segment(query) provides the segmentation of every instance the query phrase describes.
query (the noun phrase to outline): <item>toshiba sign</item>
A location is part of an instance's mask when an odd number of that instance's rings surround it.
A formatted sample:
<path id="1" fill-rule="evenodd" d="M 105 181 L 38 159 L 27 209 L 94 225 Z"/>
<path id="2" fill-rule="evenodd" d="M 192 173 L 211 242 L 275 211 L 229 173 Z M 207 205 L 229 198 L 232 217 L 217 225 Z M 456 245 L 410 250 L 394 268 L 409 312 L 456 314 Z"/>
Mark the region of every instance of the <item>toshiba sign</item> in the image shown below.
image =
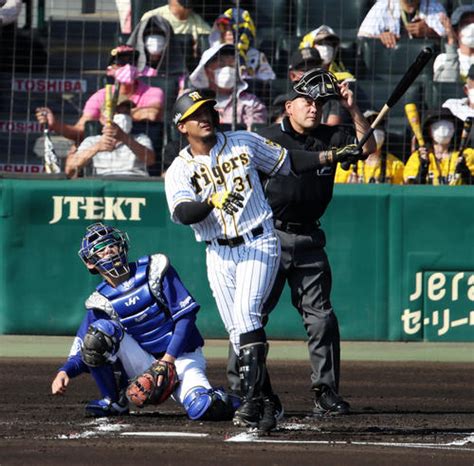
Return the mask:
<path id="1" fill-rule="evenodd" d="M 78 79 L 35 79 L 15 78 L 12 83 L 13 92 L 41 92 L 60 93 L 64 92 L 77 93 L 87 92 L 87 81 Z"/>

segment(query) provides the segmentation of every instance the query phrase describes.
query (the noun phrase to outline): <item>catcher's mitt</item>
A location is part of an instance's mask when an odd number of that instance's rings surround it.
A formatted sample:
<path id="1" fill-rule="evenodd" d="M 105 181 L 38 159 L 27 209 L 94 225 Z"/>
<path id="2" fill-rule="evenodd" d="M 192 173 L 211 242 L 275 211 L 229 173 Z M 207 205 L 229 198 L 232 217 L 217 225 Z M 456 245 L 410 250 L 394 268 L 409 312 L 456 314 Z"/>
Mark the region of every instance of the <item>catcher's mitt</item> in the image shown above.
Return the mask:
<path id="1" fill-rule="evenodd" d="M 178 376 L 176 370 L 176 366 L 172 363 L 161 360 L 155 362 L 147 371 L 131 380 L 127 388 L 126 395 L 129 401 L 140 408 L 146 405 L 157 405 L 162 403 L 169 398 L 176 388 L 179 382 Z M 158 378 L 162 377 L 161 383 L 158 387 Z"/>

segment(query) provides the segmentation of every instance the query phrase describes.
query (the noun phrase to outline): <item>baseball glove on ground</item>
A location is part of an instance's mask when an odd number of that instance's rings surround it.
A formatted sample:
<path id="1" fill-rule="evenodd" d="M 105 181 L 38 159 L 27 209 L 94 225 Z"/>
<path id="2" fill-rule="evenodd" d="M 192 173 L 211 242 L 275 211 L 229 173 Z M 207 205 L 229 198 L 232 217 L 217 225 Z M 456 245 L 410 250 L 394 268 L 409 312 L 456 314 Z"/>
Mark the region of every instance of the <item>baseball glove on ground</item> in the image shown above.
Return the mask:
<path id="1" fill-rule="evenodd" d="M 176 388 L 179 382 L 178 376 L 176 370 L 176 366 L 172 363 L 163 360 L 154 362 L 147 371 L 131 380 L 127 388 L 126 395 L 129 401 L 140 408 L 147 405 L 157 405 L 162 403 L 169 398 Z M 161 377 L 161 385 L 158 384 Z"/>

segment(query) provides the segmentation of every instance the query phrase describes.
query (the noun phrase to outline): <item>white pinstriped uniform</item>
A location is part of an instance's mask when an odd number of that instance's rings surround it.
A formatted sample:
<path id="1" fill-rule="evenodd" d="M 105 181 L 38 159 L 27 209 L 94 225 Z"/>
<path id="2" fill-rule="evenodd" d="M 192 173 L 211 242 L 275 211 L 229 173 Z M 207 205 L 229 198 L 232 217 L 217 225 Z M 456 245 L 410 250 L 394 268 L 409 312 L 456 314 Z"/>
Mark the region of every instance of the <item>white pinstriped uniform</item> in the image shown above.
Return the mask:
<path id="1" fill-rule="evenodd" d="M 286 149 L 253 133 L 245 131 L 217 133 L 217 142 L 208 155 L 193 156 L 188 148 L 183 149 L 167 171 L 165 179 L 165 189 L 172 220 L 179 223 L 174 214 L 175 207 L 182 202 L 196 201 L 203 202 L 213 193 L 222 190 L 236 191 L 244 197 L 243 206 L 237 213 L 230 215 L 216 208 L 202 221 L 192 225 L 197 241 L 208 241 L 206 262 L 209 282 L 222 319 L 235 350 L 239 352 L 239 335 L 261 327 L 261 306 L 274 281 L 279 264 L 280 246 L 279 241 L 273 230 L 272 212 L 262 189 L 257 170 L 269 175 L 290 173 L 290 162 Z M 243 235 L 245 243 L 234 247 L 219 245 L 216 240 L 233 238 Z M 251 231 L 258 227 L 263 227 L 264 233 L 254 237 Z"/>

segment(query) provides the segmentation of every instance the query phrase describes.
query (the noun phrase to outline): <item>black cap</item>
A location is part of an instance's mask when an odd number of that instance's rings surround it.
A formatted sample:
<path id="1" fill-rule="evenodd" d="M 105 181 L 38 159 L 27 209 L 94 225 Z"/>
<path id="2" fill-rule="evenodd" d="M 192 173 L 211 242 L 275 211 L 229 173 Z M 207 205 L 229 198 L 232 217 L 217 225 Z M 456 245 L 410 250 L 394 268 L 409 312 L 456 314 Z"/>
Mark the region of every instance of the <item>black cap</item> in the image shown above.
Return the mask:
<path id="1" fill-rule="evenodd" d="M 302 69 L 306 71 L 310 69 L 320 67 L 322 63 L 322 60 L 318 51 L 314 48 L 304 48 L 296 50 L 291 56 L 289 67 L 290 70 L 297 69 Z"/>
<path id="2" fill-rule="evenodd" d="M 175 103 L 173 111 L 173 121 L 175 125 L 181 122 L 187 118 L 195 112 L 203 105 L 209 103 L 213 108 L 216 104 L 216 101 L 198 90 L 192 90 L 185 93 L 178 98 Z"/>
<path id="3" fill-rule="evenodd" d="M 116 64 L 122 64 L 126 63 L 135 64 L 138 60 L 139 55 L 139 51 L 130 46 L 126 45 L 120 45 L 111 50 L 109 57 L 109 65 Z"/>
<path id="4" fill-rule="evenodd" d="M 451 16 L 451 22 L 454 27 L 456 27 L 460 21 L 463 15 L 471 13 L 474 13 L 474 5 L 464 5 L 460 6 L 454 10 Z"/>

